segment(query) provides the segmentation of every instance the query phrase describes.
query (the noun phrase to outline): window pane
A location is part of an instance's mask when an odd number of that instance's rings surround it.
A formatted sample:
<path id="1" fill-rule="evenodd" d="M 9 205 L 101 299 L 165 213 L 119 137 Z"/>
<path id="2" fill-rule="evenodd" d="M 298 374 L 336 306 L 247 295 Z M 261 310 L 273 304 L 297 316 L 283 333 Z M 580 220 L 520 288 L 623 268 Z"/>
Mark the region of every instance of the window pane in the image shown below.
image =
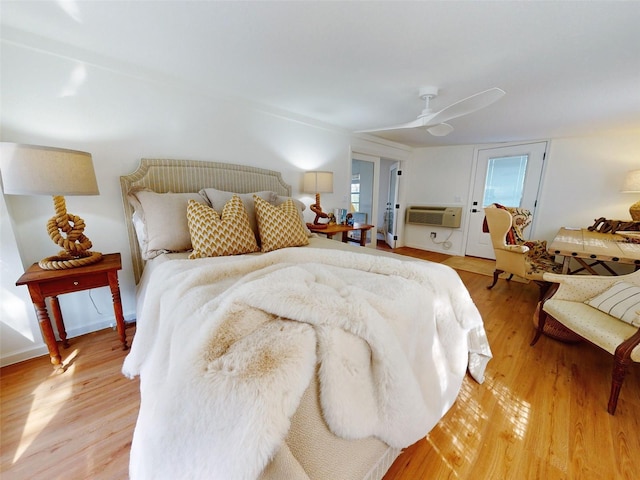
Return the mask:
<path id="1" fill-rule="evenodd" d="M 523 193 L 528 155 L 523 156 L 490 158 L 488 164 L 483 203 L 483 208 L 493 203 L 498 203 L 505 206 L 520 207 Z"/>

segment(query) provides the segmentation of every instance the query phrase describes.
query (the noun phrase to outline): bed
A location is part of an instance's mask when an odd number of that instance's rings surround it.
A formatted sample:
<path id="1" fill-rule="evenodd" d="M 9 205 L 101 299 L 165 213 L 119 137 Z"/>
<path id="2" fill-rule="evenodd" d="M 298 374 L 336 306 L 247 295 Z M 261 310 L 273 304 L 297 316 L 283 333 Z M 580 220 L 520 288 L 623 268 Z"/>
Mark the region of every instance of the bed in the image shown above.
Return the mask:
<path id="1" fill-rule="evenodd" d="M 479 313 L 455 271 L 445 266 L 333 241 L 310 233 L 303 223 L 303 203 L 291 198 L 291 188 L 276 171 L 224 163 L 144 158 L 135 172 L 120 179 L 137 289 L 137 330 L 122 372 L 129 377 L 140 376 L 141 404 L 131 448 L 130 471 L 131 479 L 200 478 L 276 480 L 381 479 L 403 448 L 424 437 L 454 403 L 466 373 L 481 383 L 491 354 Z"/>

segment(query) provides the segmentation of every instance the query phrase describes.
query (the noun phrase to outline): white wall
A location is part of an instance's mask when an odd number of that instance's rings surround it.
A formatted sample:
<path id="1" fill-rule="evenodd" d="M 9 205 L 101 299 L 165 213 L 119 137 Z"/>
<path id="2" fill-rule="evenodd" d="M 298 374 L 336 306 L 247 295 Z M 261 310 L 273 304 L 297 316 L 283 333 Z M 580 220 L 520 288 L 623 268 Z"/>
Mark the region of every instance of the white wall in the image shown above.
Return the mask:
<path id="1" fill-rule="evenodd" d="M 349 178 L 351 148 L 397 158 L 406 158 L 408 149 L 395 147 L 388 142 L 374 143 L 360 139 L 352 139 L 348 132 L 292 120 L 242 104 L 202 95 L 190 88 L 141 74 L 131 75 L 117 65 L 86 63 L 79 59 L 9 43 L 2 43 L 1 140 L 83 150 L 92 153 L 101 195 L 92 197 L 67 197 L 67 210 L 82 217 L 87 225 L 85 232 L 98 252 L 122 252 L 124 266 L 119 276 L 125 318 L 135 318 L 135 292 L 118 178 L 135 170 L 141 157 L 179 158 L 237 163 L 278 170 L 293 188 L 293 194 L 309 205 L 313 198 L 300 194 L 303 171 L 311 169 L 334 171 L 334 193 L 321 196 L 326 209 L 348 208 Z M 3 304 L 7 296 L 14 300 L 10 320 L 3 309 L 0 349 L 0 361 L 4 364 L 42 354 L 43 346 L 25 287 L 16 287 L 15 282 L 26 266 L 59 251 L 47 235 L 45 224 L 54 211 L 50 197 L 4 196 L 11 222 L 3 215 L 0 256 L 2 265 L 1 283 Z M 69 337 L 99 329 L 115 323 L 109 289 L 105 288 L 60 296 L 60 301 Z"/>
<path id="2" fill-rule="evenodd" d="M 596 218 L 603 217 L 610 219 L 630 219 L 628 207 L 639 198 L 637 194 L 623 194 L 620 190 L 625 173 L 629 170 L 640 168 L 640 130 L 616 132 L 605 132 L 585 137 L 551 139 L 534 224 L 536 238 L 552 240 L 559 228 L 565 226 L 587 227 L 593 224 Z M 464 215 L 468 214 L 471 176 L 474 163 L 474 146 L 460 146 L 416 149 L 406 164 L 407 177 L 403 180 L 407 188 L 407 204 L 464 205 Z M 405 244 L 412 247 L 458 255 L 464 255 L 466 237 L 462 229 L 453 229 L 407 225 L 405 232 Z M 452 246 L 447 250 L 433 243 L 429 237 L 431 231 L 437 231 L 436 241 L 444 240 L 451 233 Z M 463 217 L 463 227 L 467 220 Z"/>
<path id="3" fill-rule="evenodd" d="M 469 189 L 474 150 L 474 146 L 457 146 L 455 147 L 440 147 L 416 149 L 409 160 L 403 167 L 402 186 L 406 193 L 405 206 L 419 205 L 466 206 L 468 202 Z M 410 247 L 456 255 L 464 255 L 463 228 L 456 229 L 428 226 L 405 225 L 404 236 L 404 244 Z M 451 246 L 447 248 L 448 244 L 434 243 L 430 237 L 430 232 L 437 232 L 435 242 L 451 241 Z M 463 211 L 462 226 L 466 221 L 466 207 Z"/>

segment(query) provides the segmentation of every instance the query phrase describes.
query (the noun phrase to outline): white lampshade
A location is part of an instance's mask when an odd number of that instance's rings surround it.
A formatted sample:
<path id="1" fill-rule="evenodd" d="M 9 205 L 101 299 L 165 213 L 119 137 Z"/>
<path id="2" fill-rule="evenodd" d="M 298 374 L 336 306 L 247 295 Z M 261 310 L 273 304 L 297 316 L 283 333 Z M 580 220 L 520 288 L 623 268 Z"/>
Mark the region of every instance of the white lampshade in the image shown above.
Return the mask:
<path id="1" fill-rule="evenodd" d="M 333 172 L 321 171 L 311 171 L 305 173 L 303 179 L 303 191 L 306 193 L 333 193 Z"/>
<path id="2" fill-rule="evenodd" d="M 629 171 L 625 177 L 622 189 L 622 193 L 633 193 L 640 192 L 640 170 L 633 170 Z"/>
<path id="3" fill-rule="evenodd" d="M 91 154 L 84 152 L 50 147 L 2 142 L 0 146 L 0 172 L 2 176 L 3 190 L 5 194 L 24 195 L 98 195 L 99 191 L 92 160 Z"/>

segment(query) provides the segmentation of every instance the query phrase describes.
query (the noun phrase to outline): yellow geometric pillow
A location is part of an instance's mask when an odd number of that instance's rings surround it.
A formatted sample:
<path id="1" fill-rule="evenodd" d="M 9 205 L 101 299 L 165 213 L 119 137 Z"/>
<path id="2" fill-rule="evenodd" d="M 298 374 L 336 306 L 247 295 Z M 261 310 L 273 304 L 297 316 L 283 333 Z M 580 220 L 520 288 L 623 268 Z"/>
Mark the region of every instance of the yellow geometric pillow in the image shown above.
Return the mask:
<path id="1" fill-rule="evenodd" d="M 282 248 L 308 245 L 309 241 L 298 212 L 298 210 L 292 199 L 289 199 L 277 207 L 254 195 L 254 201 L 258 226 L 261 242 L 261 251 L 268 252 Z"/>
<path id="2" fill-rule="evenodd" d="M 211 207 L 190 200 L 187 209 L 187 217 L 193 250 L 189 257 L 191 259 L 209 257 L 235 255 L 260 251 L 250 224 L 242 200 L 235 194 L 225 205 L 221 215 Z"/>

